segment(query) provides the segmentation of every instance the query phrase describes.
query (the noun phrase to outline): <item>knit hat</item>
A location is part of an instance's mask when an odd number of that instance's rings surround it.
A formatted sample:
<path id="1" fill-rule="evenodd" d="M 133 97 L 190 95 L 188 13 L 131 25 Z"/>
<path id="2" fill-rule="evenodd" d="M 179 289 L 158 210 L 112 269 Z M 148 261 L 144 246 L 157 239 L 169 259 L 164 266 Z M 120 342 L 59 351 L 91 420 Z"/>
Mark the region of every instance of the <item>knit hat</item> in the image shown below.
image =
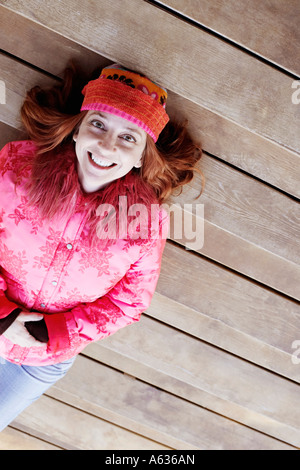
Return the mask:
<path id="1" fill-rule="evenodd" d="M 99 78 L 88 82 L 82 91 L 84 98 L 81 111 L 88 110 L 103 111 L 123 118 L 135 124 L 141 128 L 152 137 L 155 142 L 156 142 L 160 133 L 166 125 L 169 120 L 169 118 L 165 110 L 167 97 L 167 91 L 153 82 L 142 74 L 125 69 L 115 64 L 103 69 Z"/>

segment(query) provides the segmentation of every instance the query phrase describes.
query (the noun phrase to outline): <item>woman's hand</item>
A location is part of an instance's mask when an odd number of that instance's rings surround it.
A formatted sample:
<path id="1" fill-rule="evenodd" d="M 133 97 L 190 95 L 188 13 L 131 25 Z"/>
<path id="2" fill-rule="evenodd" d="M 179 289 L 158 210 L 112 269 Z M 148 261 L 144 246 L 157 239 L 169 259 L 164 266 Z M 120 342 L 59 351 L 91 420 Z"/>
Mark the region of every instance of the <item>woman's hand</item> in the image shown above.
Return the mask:
<path id="1" fill-rule="evenodd" d="M 13 343 L 18 345 L 22 347 L 41 347 L 43 344 L 30 335 L 25 326 L 24 323 L 30 321 L 39 321 L 43 319 L 43 315 L 36 313 L 25 313 L 21 312 L 17 318 L 7 330 L 2 334 Z"/>

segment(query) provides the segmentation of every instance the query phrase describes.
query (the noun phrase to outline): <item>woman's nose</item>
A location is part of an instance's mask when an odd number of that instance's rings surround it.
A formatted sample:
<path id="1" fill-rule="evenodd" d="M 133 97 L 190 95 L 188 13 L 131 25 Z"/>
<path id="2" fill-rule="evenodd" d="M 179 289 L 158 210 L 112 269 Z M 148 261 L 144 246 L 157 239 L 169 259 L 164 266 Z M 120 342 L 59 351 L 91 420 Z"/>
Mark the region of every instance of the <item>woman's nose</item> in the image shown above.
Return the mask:
<path id="1" fill-rule="evenodd" d="M 115 138 L 111 133 L 107 132 L 103 133 L 102 135 L 100 139 L 99 137 L 98 144 L 102 150 L 109 152 L 114 152 L 116 149 L 116 143 Z"/>

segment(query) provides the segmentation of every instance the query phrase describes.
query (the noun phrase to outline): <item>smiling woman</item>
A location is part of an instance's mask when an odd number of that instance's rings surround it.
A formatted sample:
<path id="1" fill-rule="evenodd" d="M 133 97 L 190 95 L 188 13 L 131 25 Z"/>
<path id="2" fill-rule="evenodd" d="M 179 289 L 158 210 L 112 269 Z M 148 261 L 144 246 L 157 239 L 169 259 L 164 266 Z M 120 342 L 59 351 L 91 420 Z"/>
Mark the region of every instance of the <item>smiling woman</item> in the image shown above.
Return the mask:
<path id="1" fill-rule="evenodd" d="M 76 143 L 75 147 L 78 163 L 78 174 L 81 185 L 85 192 L 90 193 L 103 188 L 115 180 L 124 176 L 134 168 L 140 168 L 142 164 L 142 159 L 146 144 L 146 132 L 141 129 L 136 125 L 132 123 L 130 129 L 128 126 L 128 121 L 118 116 L 107 113 L 96 113 L 93 111 L 89 111 L 83 120 L 79 128 L 74 134 L 73 138 Z"/>
<path id="2" fill-rule="evenodd" d="M 161 205 L 174 189 L 179 188 L 191 180 L 201 153 L 199 147 L 193 142 L 184 126 L 171 124 L 165 109 L 167 92 L 144 76 L 115 65 L 103 70 L 98 79 L 89 81 L 82 91 L 75 86 L 76 71 L 67 68 L 63 85 L 48 90 L 32 89 L 27 95 L 21 111 L 23 121 L 30 140 L 8 143 L 0 153 L 0 198 L 2 202 L 0 218 L 0 356 L 3 360 L 0 373 L 0 430 L 4 428 L 17 414 L 66 373 L 75 358 L 90 342 L 97 341 L 138 320 L 149 305 L 158 279 L 162 255 L 168 230 L 168 217 Z M 114 231 L 119 236 L 107 237 L 99 236 L 99 207 L 111 208 L 116 220 L 120 220 L 121 230 Z M 124 199 L 138 219 L 123 224 Z M 107 220 L 105 211 L 102 215 Z"/>

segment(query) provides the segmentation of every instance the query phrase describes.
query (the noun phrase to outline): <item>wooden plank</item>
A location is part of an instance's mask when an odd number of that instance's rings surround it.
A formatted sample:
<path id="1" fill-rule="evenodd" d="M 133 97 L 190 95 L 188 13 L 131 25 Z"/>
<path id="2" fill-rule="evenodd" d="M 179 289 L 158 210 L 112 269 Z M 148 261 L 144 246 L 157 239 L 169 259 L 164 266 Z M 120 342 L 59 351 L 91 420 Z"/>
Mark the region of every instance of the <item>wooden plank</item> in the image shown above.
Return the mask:
<path id="1" fill-rule="evenodd" d="M 286 260 L 232 233 L 205 220 L 204 225 L 205 242 L 203 248 L 196 251 L 221 264 L 232 269 L 236 272 L 242 274 L 292 298 L 299 300 L 299 271 L 299 265 Z M 189 240 L 184 237 L 177 241 L 182 245 L 194 249 Z"/>
<path id="2" fill-rule="evenodd" d="M 130 450 L 134 449 L 145 450 L 164 450 L 166 447 L 107 422 L 63 403 L 46 396 L 42 396 L 39 400 L 31 405 L 18 416 L 11 425 L 20 430 L 31 434 L 36 437 L 52 443 L 66 450 Z"/>
<path id="3" fill-rule="evenodd" d="M 298 241 L 299 205 L 288 197 L 219 162 L 205 155 L 201 164 L 206 177 L 206 191 L 198 202 L 205 205 L 204 245 L 200 252 L 213 259 L 227 266 L 292 297 L 299 298 L 299 292 L 300 270 L 298 265 L 299 259 Z M 7 104 L 0 109 L 0 120 L 12 126 L 18 126 L 19 119 L 18 112 L 25 94 L 25 90 L 38 83 L 49 84 L 55 82 L 39 72 L 23 65 L 4 55 L 0 55 L 0 61 L 2 73 L 7 86 Z M 176 203 L 195 203 L 194 198 L 198 195 L 201 184 L 199 178 L 195 178 L 194 182 L 185 189 L 181 196 L 176 198 Z M 182 242 L 185 242 L 183 233 Z"/>
<path id="4" fill-rule="evenodd" d="M 264 181 L 296 197 L 300 198 L 299 172 L 294 170 L 299 167 L 299 154 L 292 151 L 246 129 L 233 122 L 226 119 L 170 91 L 168 101 L 168 112 L 173 118 L 189 122 L 189 129 L 194 138 L 201 143 L 203 149 L 207 152 Z"/>
<path id="5" fill-rule="evenodd" d="M 129 0 L 124 9 L 124 0 L 101 0 L 91 5 L 88 0 L 71 0 L 63 2 L 52 1 L 42 4 L 36 0 L 29 0 L 22 4 L 17 0 L 1 0 L 0 4 L 51 29 L 68 38 L 115 61 L 119 61 L 133 69 L 137 66 L 158 82 L 163 82 L 168 89 L 222 116 L 255 133 L 290 149 L 300 153 L 300 145 L 297 122 L 299 122 L 300 107 L 293 104 L 291 98 L 291 87 L 294 80 L 263 63 L 199 29 L 182 21 L 152 5 L 138 0 Z M 274 89 L 280 91 L 274 100 Z M 131 47 L 139 43 L 139 47 Z"/>
<path id="6" fill-rule="evenodd" d="M 297 202 L 251 178 L 206 157 L 202 161 L 202 166 L 206 179 L 205 191 L 199 200 L 194 200 L 198 196 L 201 185 L 200 179 L 197 175 L 192 183 L 187 185 L 180 196 L 172 197 L 169 201 L 178 204 L 178 209 L 174 206 L 174 225 L 180 225 L 183 211 L 188 221 L 189 213 L 195 227 L 190 235 L 187 229 L 181 229 L 182 236 L 176 237 L 171 234 L 171 238 L 184 245 L 226 266 L 278 291 L 298 300 L 300 299 L 299 285 L 300 281 L 299 250 L 298 242 L 299 234 L 300 206 Z M 204 205 L 204 223 L 194 215 L 198 203 Z M 199 248 L 197 240 L 204 238 L 203 246 Z"/>
<path id="7" fill-rule="evenodd" d="M 232 122 L 169 91 L 168 110 L 170 115 L 184 120 L 189 119 L 189 126 L 194 137 L 202 142 L 203 147 L 206 151 L 219 157 L 271 184 L 295 196 L 300 197 L 299 175 L 293 169 L 299 165 L 299 155 L 287 149 L 251 132 Z M 72 58 L 76 58 L 88 74 L 94 67 L 106 66 L 109 60 L 50 30 L 0 5 L 0 42 L 4 50 L 54 75 L 60 75 L 68 60 Z M 13 27 L 15 34 L 8 34 Z M 47 50 L 47 55 L 42 51 Z M 139 64 L 135 64 L 138 69 Z"/>
<path id="8" fill-rule="evenodd" d="M 293 352 L 292 344 L 300 335 L 300 310 L 299 303 L 285 298 L 221 267 L 207 260 L 170 243 L 167 242 L 163 257 L 161 272 L 154 297 L 151 304 L 146 313 L 152 317 L 189 334 L 212 344 L 276 373 L 300 383 L 300 369 L 293 364 Z M 183 279 L 188 281 L 183 286 Z"/>
<path id="9" fill-rule="evenodd" d="M 8 427 L 0 433 L 0 450 L 60 450 L 60 447 L 51 444 L 24 433 L 16 429 L 10 428 L 12 427 Z"/>
<path id="10" fill-rule="evenodd" d="M 298 0 L 291 0 L 287 1 L 275 0 L 264 2 L 260 0 L 237 0 L 216 0 L 212 2 L 208 0 L 159 0 L 160 3 L 169 7 L 215 32 L 270 61 L 292 73 L 300 75 L 300 48 L 291 46 L 291 44 L 296 45 L 300 43 L 299 21 L 300 15 L 300 5 Z"/>
<path id="11" fill-rule="evenodd" d="M 45 87 L 53 85 L 57 81 L 37 71 L 0 53 L 0 60 L 1 80 L 3 80 L 5 84 L 6 94 L 6 103 L 1 105 L 0 106 L 0 118 L 1 122 L 8 125 L 13 128 L 22 129 L 20 114 L 20 109 L 27 91 L 32 87 L 36 85 L 46 86 Z"/>
<path id="12" fill-rule="evenodd" d="M 205 218 L 208 222 L 212 223 L 240 237 L 288 260 L 298 263 L 300 259 L 299 246 L 298 242 L 299 232 L 300 208 L 297 202 L 247 175 L 242 174 L 225 165 L 221 162 L 216 161 L 205 155 L 202 160 L 201 167 L 205 175 L 206 181 L 205 190 L 202 197 L 195 202 L 204 203 Z M 201 185 L 200 177 L 196 176 L 192 183 L 186 186 L 181 197 L 175 197 L 178 203 L 186 204 L 194 202 L 199 193 Z"/>
<path id="13" fill-rule="evenodd" d="M 300 447 L 300 411 L 298 405 L 299 385 L 262 369 L 172 328 L 144 316 L 139 324 L 133 325 L 100 342 L 90 344 L 85 351 L 91 357 L 187 400 L 207 409 L 297 447 Z"/>
<path id="14" fill-rule="evenodd" d="M 97 66 L 106 65 L 111 62 L 106 59 L 102 58 L 94 52 L 72 41 L 37 23 L 31 21 L 0 5 L 0 37 L 1 49 L 18 58 L 53 75 L 60 77 L 69 59 L 79 62 L 88 77 Z"/>
<path id="15" fill-rule="evenodd" d="M 25 132 L 23 132 L 20 130 L 10 126 L 0 121 L 0 150 L 7 143 L 11 141 L 19 140 L 23 140 L 26 136 Z"/>
<path id="16" fill-rule="evenodd" d="M 76 360 L 74 365 L 65 378 L 52 387 L 49 392 L 52 396 L 101 418 L 109 421 L 176 449 L 220 449 L 287 449 L 291 447 L 265 435 L 234 422 L 200 407 L 141 382 L 80 355 Z M 100 386 L 105 383 L 105 387 Z M 115 393 L 110 392 L 115 389 Z"/>
<path id="17" fill-rule="evenodd" d="M 131 377 L 80 355 L 76 360 L 74 365 L 65 378 L 57 383 L 49 392 L 51 396 L 121 427 L 160 443 L 170 448 L 183 449 L 196 449 L 203 445 L 203 441 L 198 434 L 199 430 L 195 415 L 199 415 L 199 419 L 203 417 L 197 406 L 185 402 L 151 386 L 140 382 Z M 99 385 L 105 383 L 105 387 Z"/>

